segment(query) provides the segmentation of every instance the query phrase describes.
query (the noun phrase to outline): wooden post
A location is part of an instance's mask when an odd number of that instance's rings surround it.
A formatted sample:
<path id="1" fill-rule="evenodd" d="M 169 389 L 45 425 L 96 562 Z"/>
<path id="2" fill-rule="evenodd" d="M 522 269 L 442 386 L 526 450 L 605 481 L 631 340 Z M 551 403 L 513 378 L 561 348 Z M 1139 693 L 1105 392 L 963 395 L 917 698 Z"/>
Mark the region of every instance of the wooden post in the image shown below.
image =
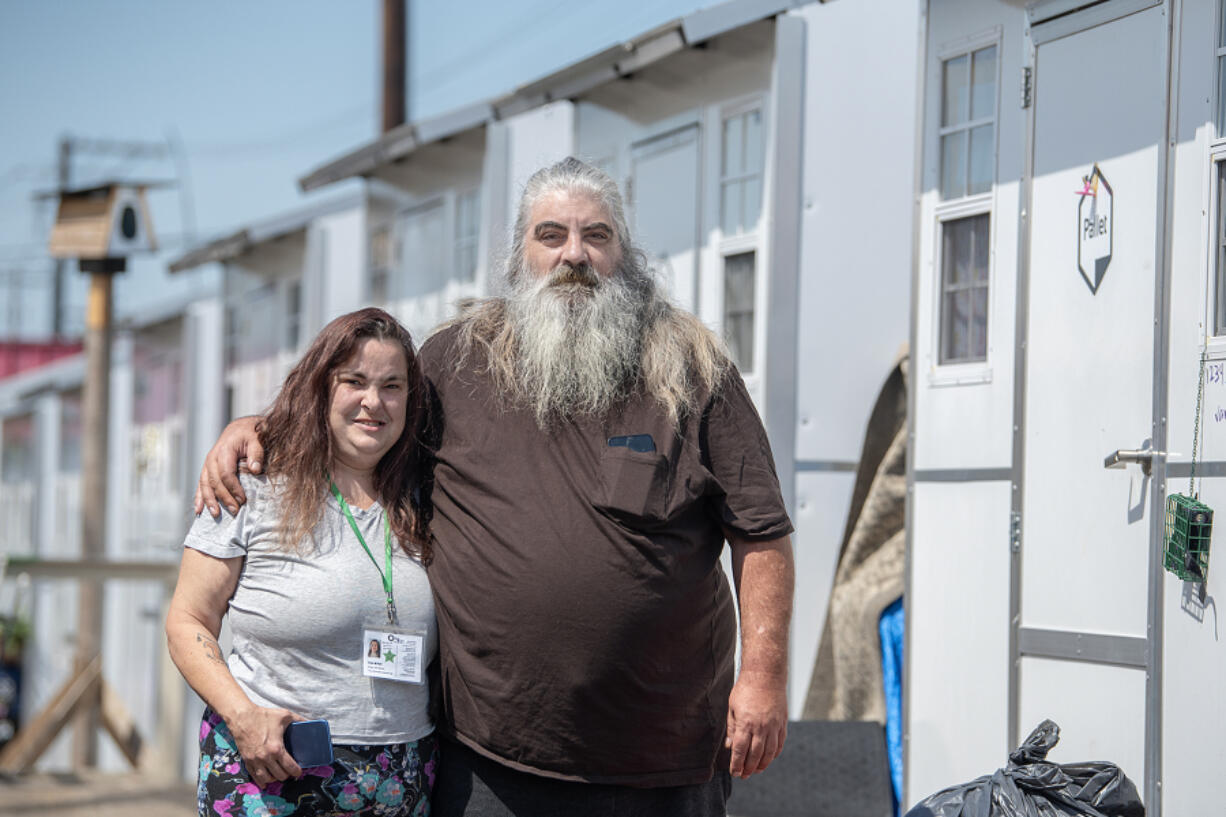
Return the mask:
<path id="1" fill-rule="evenodd" d="M 80 260 L 81 269 L 90 276 L 85 333 L 86 368 L 83 396 L 81 515 L 81 559 L 94 561 L 105 559 L 106 503 L 106 478 L 109 414 L 109 389 L 112 311 L 112 274 L 124 270 L 125 259 L 108 258 L 99 260 Z M 74 672 L 82 673 L 100 653 L 103 624 L 103 585 L 98 579 L 83 579 L 80 585 L 76 650 Z M 97 764 L 97 738 L 100 700 L 96 691 L 83 704 L 74 722 L 73 763 L 75 769 L 94 768 Z"/>

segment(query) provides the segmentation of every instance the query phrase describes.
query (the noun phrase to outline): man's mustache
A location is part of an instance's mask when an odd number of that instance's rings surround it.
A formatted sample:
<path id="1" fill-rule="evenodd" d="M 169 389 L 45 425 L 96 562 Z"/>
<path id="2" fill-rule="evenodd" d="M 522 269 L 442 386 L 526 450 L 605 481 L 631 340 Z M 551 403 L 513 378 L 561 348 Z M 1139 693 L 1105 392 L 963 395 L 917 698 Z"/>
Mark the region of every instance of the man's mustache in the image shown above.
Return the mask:
<path id="1" fill-rule="evenodd" d="M 547 279 L 547 286 L 555 286 L 569 284 L 580 284 L 594 289 L 600 282 L 600 277 L 591 265 L 586 263 L 575 265 L 563 263 L 553 269 Z"/>

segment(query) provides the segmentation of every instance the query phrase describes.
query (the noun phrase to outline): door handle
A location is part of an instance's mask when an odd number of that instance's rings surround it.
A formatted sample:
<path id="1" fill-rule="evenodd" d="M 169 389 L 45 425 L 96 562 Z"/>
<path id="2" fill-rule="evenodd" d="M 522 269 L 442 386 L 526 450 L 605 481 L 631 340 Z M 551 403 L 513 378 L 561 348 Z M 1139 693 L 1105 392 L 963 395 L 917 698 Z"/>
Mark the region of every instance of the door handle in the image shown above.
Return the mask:
<path id="1" fill-rule="evenodd" d="M 1127 463 L 1139 463 L 1144 476 L 1152 476 L 1152 461 L 1155 454 L 1164 453 L 1148 449 L 1138 450 L 1119 449 L 1107 456 L 1104 460 L 1104 468 L 1111 469 L 1123 469 Z"/>

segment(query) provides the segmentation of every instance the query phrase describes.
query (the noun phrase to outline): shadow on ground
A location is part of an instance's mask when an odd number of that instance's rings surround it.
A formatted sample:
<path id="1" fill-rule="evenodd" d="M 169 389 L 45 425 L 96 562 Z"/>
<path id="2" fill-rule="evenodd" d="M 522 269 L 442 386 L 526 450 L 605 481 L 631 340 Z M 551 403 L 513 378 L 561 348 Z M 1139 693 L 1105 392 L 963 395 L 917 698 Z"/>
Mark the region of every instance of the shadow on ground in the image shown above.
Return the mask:
<path id="1" fill-rule="evenodd" d="M 85 774 L 67 773 L 26 775 L 14 778 L 0 778 L 0 817 L 16 817 L 20 815 L 46 815 L 52 817 L 189 817 L 196 815 L 194 784 L 162 780 L 130 774 Z"/>

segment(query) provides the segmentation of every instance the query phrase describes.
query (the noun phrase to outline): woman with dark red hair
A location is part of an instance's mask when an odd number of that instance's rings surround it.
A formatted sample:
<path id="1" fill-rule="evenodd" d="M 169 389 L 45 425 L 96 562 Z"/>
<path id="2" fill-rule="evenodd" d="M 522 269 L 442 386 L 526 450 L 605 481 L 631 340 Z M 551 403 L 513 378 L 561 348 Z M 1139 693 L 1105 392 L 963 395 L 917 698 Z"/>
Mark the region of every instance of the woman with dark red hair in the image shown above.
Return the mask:
<path id="1" fill-rule="evenodd" d="M 165 622 L 171 655 L 186 680 L 207 704 L 202 724 L 198 798 L 201 815 L 250 813 L 426 815 L 437 756 L 425 669 L 438 648 L 433 603 L 424 568 L 432 556 L 427 514 L 413 503 L 423 471 L 419 437 L 427 407 L 425 384 L 410 335 L 390 314 L 370 307 L 338 318 L 325 327 L 289 375 L 257 430 L 267 458 L 262 475 L 242 474 L 247 501 L 235 513 L 199 514 L 186 538 L 179 581 Z M 222 620 L 228 614 L 233 644 L 227 659 L 218 644 Z M 326 721 L 331 737 L 320 737 L 323 725 L 290 726 L 307 720 Z"/>

